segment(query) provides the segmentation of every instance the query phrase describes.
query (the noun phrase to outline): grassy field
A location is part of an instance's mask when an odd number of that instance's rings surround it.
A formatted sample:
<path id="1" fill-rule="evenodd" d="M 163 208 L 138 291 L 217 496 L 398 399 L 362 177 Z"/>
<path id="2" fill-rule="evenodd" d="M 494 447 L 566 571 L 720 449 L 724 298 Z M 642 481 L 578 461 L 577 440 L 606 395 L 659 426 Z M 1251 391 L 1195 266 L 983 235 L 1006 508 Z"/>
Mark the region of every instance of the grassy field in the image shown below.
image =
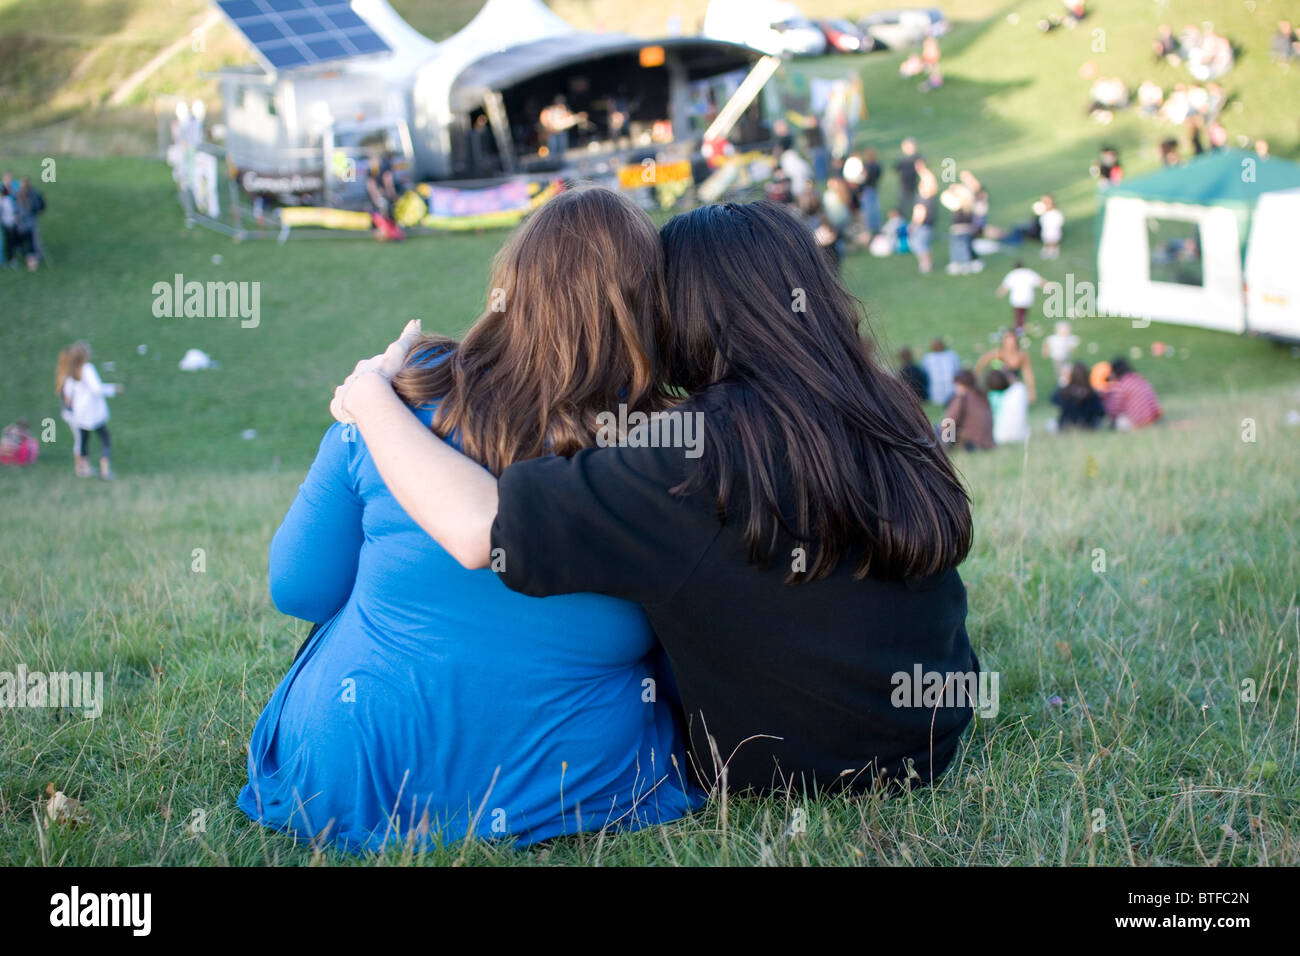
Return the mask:
<path id="1" fill-rule="evenodd" d="M 266 547 L 328 423 L 327 398 L 357 357 L 377 350 L 410 316 L 454 334 L 477 316 L 499 233 L 380 245 L 364 240 L 234 244 L 208 231 L 184 229 L 166 168 L 144 159 L 59 156 L 42 229 L 56 267 L 30 275 L 0 270 L 0 420 L 59 418 L 51 377 L 58 348 L 88 338 L 104 378 L 128 385 L 112 406 L 118 483 L 75 480 L 66 425 L 32 470 L 0 472 L 0 670 L 103 670 L 108 695 L 103 717 L 92 721 L 54 710 L 0 710 L 0 863 L 336 864 L 249 823 L 233 804 L 245 776 L 243 743 L 307 628 L 276 613 L 266 590 Z M 1285 417 L 1300 406 L 1300 361 L 1294 351 L 1259 341 L 1169 326 L 1135 329 L 1119 318 L 1076 322 L 1089 359 L 1140 350 L 1137 365 L 1159 388 L 1170 421 L 1149 433 L 1046 436 L 1040 402 L 1029 449 L 961 459 L 975 502 L 978 541 L 962 572 L 970 589 L 970 632 L 985 668 L 1001 672 L 1001 713 L 977 724 L 941 786 L 889 799 L 716 800 L 687 822 L 630 836 L 578 836 L 525 852 L 471 844 L 416 858 L 431 863 L 1300 864 L 1300 545 L 1298 541 L 1300 433 Z M 897 77 L 896 55 L 820 62 L 810 70 L 863 69 L 872 116 L 863 134 L 890 160 L 902 135 L 915 134 L 932 162 L 948 156 L 989 183 L 998 224 L 1021 220 L 1037 193 L 1054 191 L 1070 217 L 1061 260 L 1034 264 L 1048 279 L 1094 279 L 1093 190 L 1085 169 L 1103 138 L 1120 144 L 1131 172 L 1154 165 L 1154 144 L 1166 131 L 1125 115 L 1105 129 L 1084 118 L 1079 63 L 1090 58 L 1135 83 L 1150 71 L 1171 86 L 1175 72 L 1150 65 L 1145 45 L 1156 24 L 1214 18 L 1248 49 L 1225 83 L 1244 105 L 1228 114 L 1229 134 L 1267 135 L 1277 154 L 1297 155 L 1298 73 L 1283 75 L 1266 60 L 1263 42 L 1287 4 L 1095 4 L 1108 52 L 1093 54 L 1088 30 L 1039 36 L 1028 23 L 1052 2 L 953 5 L 964 21 L 945 45 L 948 85 L 929 95 Z M 913 261 L 856 257 L 844 269 L 887 353 L 943 335 L 970 361 L 1008 317 L 994 291 L 1011 258 L 996 255 L 981 276 L 917 278 Z M 260 282 L 262 320 L 155 318 L 153 286 L 179 273 L 187 279 Z M 0 36 L 54 31 L 78 3 L 0 0 Z M 38 826 L 38 800 L 49 783 L 84 802 L 90 821 L 78 830 Z M 41 141 L 5 136 L 0 165 L 38 174 Z M 191 346 L 210 352 L 220 369 L 183 374 L 175 364 Z M 125 0 L 93 30 L 110 31 L 146 8 Z M 171 30 L 203 5 L 176 3 Z M 414 2 L 394 4 L 427 31 Z M 1155 341 L 1172 345 L 1174 358 L 1151 358 Z M 31 87 L 33 105 L 64 86 Z M 596 18 L 611 4 L 582 4 Z"/>

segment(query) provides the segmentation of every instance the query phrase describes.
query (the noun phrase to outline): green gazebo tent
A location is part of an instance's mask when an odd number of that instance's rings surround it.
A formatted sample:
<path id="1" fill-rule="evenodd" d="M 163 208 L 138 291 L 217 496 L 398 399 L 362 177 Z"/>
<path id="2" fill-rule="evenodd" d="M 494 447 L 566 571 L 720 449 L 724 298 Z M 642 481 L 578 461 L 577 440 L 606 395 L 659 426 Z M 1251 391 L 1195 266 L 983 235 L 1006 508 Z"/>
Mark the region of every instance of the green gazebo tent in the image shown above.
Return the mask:
<path id="1" fill-rule="evenodd" d="M 1098 261 L 1098 310 L 1103 314 L 1122 315 L 1241 333 L 1249 329 L 1286 334 L 1287 314 L 1300 310 L 1300 287 L 1290 293 L 1282 287 L 1300 278 L 1300 233 L 1300 216 L 1286 214 L 1300 196 L 1300 163 L 1227 149 L 1109 187 L 1103 195 Z M 1269 299 L 1284 313 L 1268 320 L 1285 326 L 1280 331 L 1251 325 L 1247 311 L 1246 266 L 1257 274 L 1250 284 L 1277 285 Z M 1283 258 L 1289 253 L 1293 264 L 1285 266 Z"/>

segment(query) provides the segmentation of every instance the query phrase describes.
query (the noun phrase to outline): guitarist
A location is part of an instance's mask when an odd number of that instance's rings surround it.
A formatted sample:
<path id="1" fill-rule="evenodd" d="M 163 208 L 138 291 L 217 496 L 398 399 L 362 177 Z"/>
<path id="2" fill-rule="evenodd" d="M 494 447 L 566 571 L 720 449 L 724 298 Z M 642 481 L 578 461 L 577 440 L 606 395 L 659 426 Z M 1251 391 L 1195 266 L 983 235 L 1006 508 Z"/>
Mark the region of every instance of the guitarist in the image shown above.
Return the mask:
<path id="1" fill-rule="evenodd" d="M 568 107 L 564 95 L 557 95 L 551 105 L 542 110 L 540 117 L 540 125 L 546 135 L 549 157 L 554 158 L 562 158 L 569 148 L 569 130 L 578 124 L 587 122 L 587 116 L 585 112 L 575 114 Z"/>

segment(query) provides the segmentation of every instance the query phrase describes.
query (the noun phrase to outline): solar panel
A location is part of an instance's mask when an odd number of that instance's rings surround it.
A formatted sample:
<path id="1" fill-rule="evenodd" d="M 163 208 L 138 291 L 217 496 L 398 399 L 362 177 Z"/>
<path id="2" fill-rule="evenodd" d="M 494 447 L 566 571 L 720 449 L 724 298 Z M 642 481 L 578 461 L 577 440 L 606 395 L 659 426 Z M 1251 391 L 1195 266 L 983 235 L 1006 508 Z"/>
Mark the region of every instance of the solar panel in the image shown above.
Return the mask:
<path id="1" fill-rule="evenodd" d="M 245 37 L 265 66 L 272 70 L 286 70 L 359 56 L 391 52 L 389 45 L 352 9 L 349 0 L 217 0 L 216 5 Z"/>

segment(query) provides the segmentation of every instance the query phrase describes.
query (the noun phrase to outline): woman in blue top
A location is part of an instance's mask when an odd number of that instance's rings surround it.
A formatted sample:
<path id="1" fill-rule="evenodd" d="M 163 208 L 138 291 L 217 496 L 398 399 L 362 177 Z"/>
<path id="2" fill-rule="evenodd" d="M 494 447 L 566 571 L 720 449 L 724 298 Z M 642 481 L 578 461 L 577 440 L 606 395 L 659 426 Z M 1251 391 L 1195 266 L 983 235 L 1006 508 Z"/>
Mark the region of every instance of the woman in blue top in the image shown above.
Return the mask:
<path id="1" fill-rule="evenodd" d="M 636 604 L 590 593 L 533 599 L 510 590 L 499 580 L 510 555 L 498 554 L 493 569 L 466 570 L 412 521 L 388 491 L 355 427 L 337 424 L 327 432 L 305 482 L 270 547 L 271 596 L 281 611 L 319 624 L 255 726 L 240 806 L 253 820 L 309 840 L 354 851 L 466 837 L 511 838 L 522 844 L 605 826 L 632 828 L 677 818 L 697 806 L 700 794 L 689 786 L 671 687 L 644 614 Z M 553 198 L 517 231 L 494 262 L 488 309 L 460 343 L 426 338 L 394 385 L 425 424 L 496 475 L 514 461 L 593 445 L 597 415 L 621 404 L 650 413 L 667 403 L 660 363 L 667 323 L 660 246 L 651 220 L 630 202 L 606 189 L 583 189 Z"/>

